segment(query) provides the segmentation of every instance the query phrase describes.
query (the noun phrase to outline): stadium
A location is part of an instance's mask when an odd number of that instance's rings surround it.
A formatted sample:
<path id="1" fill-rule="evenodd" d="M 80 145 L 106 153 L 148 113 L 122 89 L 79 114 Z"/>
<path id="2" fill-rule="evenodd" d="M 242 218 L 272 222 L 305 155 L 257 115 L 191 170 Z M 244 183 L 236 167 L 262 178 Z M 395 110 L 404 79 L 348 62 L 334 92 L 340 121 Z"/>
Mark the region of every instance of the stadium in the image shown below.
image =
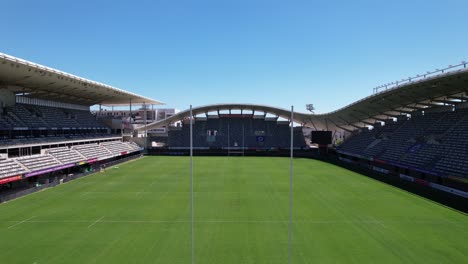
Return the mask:
<path id="1" fill-rule="evenodd" d="M 160 101 L 1 53 L 0 58 L 0 213 L 0 244 L 3 249 L 1 263 L 190 263 L 284 263 L 289 260 L 295 263 L 332 262 L 381 263 L 463 263 L 467 261 L 468 209 L 468 71 L 465 63 L 377 87 L 371 95 L 335 111 L 323 114 L 306 113 L 259 104 L 225 103 L 191 107 L 187 110 L 155 112 Z"/>

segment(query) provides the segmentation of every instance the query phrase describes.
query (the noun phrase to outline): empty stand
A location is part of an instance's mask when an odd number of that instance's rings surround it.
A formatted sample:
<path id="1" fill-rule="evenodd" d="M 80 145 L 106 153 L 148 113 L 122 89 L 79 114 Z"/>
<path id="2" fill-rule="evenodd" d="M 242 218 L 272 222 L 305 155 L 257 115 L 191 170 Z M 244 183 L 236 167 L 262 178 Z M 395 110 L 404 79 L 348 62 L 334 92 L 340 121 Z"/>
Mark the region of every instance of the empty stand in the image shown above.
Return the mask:
<path id="1" fill-rule="evenodd" d="M 104 142 L 100 144 L 112 153 L 117 155 L 123 153 L 131 152 L 134 149 L 130 147 L 130 145 L 122 143 L 123 142 L 117 141 L 113 141 L 109 142 Z"/>
<path id="2" fill-rule="evenodd" d="M 86 158 L 77 151 L 76 150 L 72 150 L 67 147 L 61 147 L 57 148 L 53 148 L 49 150 L 47 152 L 62 163 L 64 164 L 77 162 L 85 160 Z"/>
<path id="3" fill-rule="evenodd" d="M 111 137 L 110 130 L 104 125 L 99 123 L 89 111 L 27 104 L 16 103 L 15 105 L 3 108 L 0 115 L 0 148 L 11 148 L 16 147 L 20 148 L 24 146 L 29 147 L 32 145 L 44 145 L 69 141 L 84 141 L 88 139 L 101 138 L 107 138 Z"/>
<path id="4" fill-rule="evenodd" d="M 0 160 L 0 178 L 18 175 L 67 164 L 75 163 L 95 158 L 109 158 L 114 157 L 133 152 L 137 152 L 141 150 L 139 146 L 134 143 L 117 141 L 111 141 L 100 144 L 94 143 L 92 144 L 76 145 L 70 148 L 68 147 L 62 147 L 52 148 L 44 150 L 44 154 L 25 156 L 17 158 L 11 158 L 4 160 Z"/>
<path id="5" fill-rule="evenodd" d="M 126 144 L 130 150 L 131 151 L 139 151 L 141 150 L 140 145 L 139 147 L 136 143 L 132 142 L 124 142 L 124 144 Z"/>
<path id="6" fill-rule="evenodd" d="M 468 177 L 468 109 L 461 109 L 456 111 L 442 112 L 429 112 L 425 114 L 415 115 L 408 119 L 401 119 L 396 122 L 389 122 L 383 126 L 377 126 L 372 130 L 362 129 L 364 130 L 350 137 L 341 145 L 336 149 L 344 152 L 362 155 L 402 165 L 434 172 L 443 175 L 448 175 Z"/>
<path id="7" fill-rule="evenodd" d="M 17 159 L 18 163 L 19 162 L 24 166 L 31 171 L 34 171 L 52 167 L 57 166 L 62 164 L 51 155 L 45 155 L 37 155 L 22 157 Z"/>
<path id="8" fill-rule="evenodd" d="M 9 177 L 7 176 L 12 176 L 20 174 L 27 172 L 27 170 L 14 160 L 12 159 L 8 159 L 6 160 L 0 160 L 0 178 Z"/>
<path id="9" fill-rule="evenodd" d="M 210 118 L 206 120 L 198 120 L 194 122 L 193 129 L 194 147 L 197 148 L 284 148 L 289 148 L 290 144 L 290 129 L 289 122 L 285 121 L 279 122 L 275 120 L 256 119 L 249 117 L 222 117 L 218 118 Z M 188 148 L 190 141 L 190 126 L 186 124 L 181 127 L 170 128 L 166 146 L 174 148 Z M 294 147 L 298 148 L 307 147 L 301 126 L 294 129 Z"/>
<path id="10" fill-rule="evenodd" d="M 91 144 L 79 145 L 73 146 L 72 149 L 75 150 L 88 159 L 103 157 L 108 157 L 113 155 L 110 151 L 105 148 L 95 143 L 96 144 Z"/>
<path id="11" fill-rule="evenodd" d="M 31 129 L 38 128 L 47 128 L 51 129 L 62 128 L 82 128 L 107 129 L 104 125 L 99 123 L 92 114 L 88 111 L 43 106 L 22 104 L 17 103 L 12 107 L 6 108 L 6 114 L 0 117 L 0 124 L 4 124 L 4 128 L 13 128 L 26 127 Z"/>

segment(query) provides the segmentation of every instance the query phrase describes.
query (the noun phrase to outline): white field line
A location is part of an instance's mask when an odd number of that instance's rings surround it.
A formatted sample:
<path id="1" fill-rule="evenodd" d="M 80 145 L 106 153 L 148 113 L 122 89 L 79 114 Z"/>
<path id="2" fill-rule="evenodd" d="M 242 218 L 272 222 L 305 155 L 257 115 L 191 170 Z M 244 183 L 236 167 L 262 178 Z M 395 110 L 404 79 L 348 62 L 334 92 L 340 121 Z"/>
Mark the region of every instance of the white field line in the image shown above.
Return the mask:
<path id="1" fill-rule="evenodd" d="M 29 218 L 16 223 L 16 224 L 9 226 L 8 229 L 10 229 L 21 224 L 26 222 L 36 217 L 37 216 L 33 216 Z"/>
<path id="2" fill-rule="evenodd" d="M 306 220 L 302 221 L 293 221 L 294 224 L 325 224 L 323 225 L 332 224 L 374 224 L 383 226 L 387 229 L 382 221 L 370 220 L 359 221 L 341 220 Z M 190 219 L 184 220 L 102 220 L 104 216 L 89 225 L 89 228 L 98 223 L 126 223 L 130 224 L 135 223 L 146 223 L 150 224 L 167 223 L 191 223 Z M 288 220 L 218 220 L 214 219 L 212 220 L 208 219 L 206 220 L 196 220 L 195 223 L 231 223 L 235 224 L 237 223 L 270 224 L 283 224 L 288 223 Z M 30 220 L 35 217 L 30 218 L 19 222 L 17 221 L 0 221 L 1 222 L 17 222 L 8 228 L 11 228 L 25 222 L 32 223 L 89 223 L 89 220 Z M 417 224 L 446 225 L 447 223 L 456 224 L 460 222 L 449 221 L 451 222 L 443 221 L 389 221 L 387 222 Z"/>
<path id="3" fill-rule="evenodd" d="M 85 191 L 80 193 L 82 194 L 80 195 L 93 194 L 104 194 L 111 193 L 109 194 L 116 193 L 128 194 L 141 193 L 165 193 L 169 191 L 160 192 L 162 191 L 111 191 Z M 198 192 L 194 191 L 194 193 L 198 193 L 202 194 L 206 193 L 207 194 L 217 193 L 226 194 L 240 194 L 255 193 L 259 193 L 255 191 L 216 191 L 210 192 L 206 191 Z M 190 191 L 172 191 L 169 193 L 178 194 L 183 194 L 190 193 Z"/>
<path id="4" fill-rule="evenodd" d="M 190 220 L 102 220 L 103 217 L 94 222 L 87 227 L 91 227 L 97 223 L 125 223 L 123 224 L 142 223 L 154 224 L 163 223 L 190 223 Z M 261 220 L 257 221 L 253 220 L 248 220 L 244 221 L 240 220 L 203 220 L 201 221 L 194 221 L 197 223 L 258 223 L 262 224 L 275 223 L 283 224 L 289 221 Z M 89 221 L 83 220 L 34 220 L 27 222 L 34 223 L 89 223 Z"/>
<path id="5" fill-rule="evenodd" d="M 87 228 L 89 228 L 93 226 L 99 222 L 105 217 L 103 215 L 102 217 L 98 219 L 88 226 Z"/>

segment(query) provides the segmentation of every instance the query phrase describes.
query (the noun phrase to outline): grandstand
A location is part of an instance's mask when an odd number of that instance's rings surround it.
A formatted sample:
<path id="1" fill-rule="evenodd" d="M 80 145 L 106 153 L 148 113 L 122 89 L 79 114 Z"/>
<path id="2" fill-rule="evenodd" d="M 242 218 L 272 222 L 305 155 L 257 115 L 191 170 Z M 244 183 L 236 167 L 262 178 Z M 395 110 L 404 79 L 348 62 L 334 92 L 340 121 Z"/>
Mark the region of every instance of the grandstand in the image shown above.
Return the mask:
<path id="1" fill-rule="evenodd" d="M 100 104 L 113 106 L 130 105 L 149 104 L 161 104 L 160 102 L 113 87 L 56 70 L 4 54 L 0 54 L 0 180 L 2 189 L 22 188 L 33 185 L 39 182 L 48 182 L 49 177 L 61 177 L 73 173 L 80 173 L 94 169 L 102 163 L 141 153 L 142 148 L 133 143 L 123 141 L 120 122 L 117 127 L 111 127 L 101 122 L 90 111 L 90 106 Z"/>
<path id="2" fill-rule="evenodd" d="M 468 173 L 468 154 L 467 150 L 468 126 L 468 109 L 451 109 L 447 111 L 445 106 L 440 109 L 435 107 L 422 111 L 416 111 L 409 117 L 400 117 L 396 121 L 390 120 L 383 125 L 378 124 L 371 130 L 365 129 L 353 135 L 337 148 L 338 152 L 358 155 L 404 168 L 411 168 L 434 175 L 467 177 Z"/>
<path id="3" fill-rule="evenodd" d="M 202 118 L 197 118 L 194 123 L 194 148 L 198 149 L 203 148 L 226 149 L 273 149 L 277 148 L 288 149 L 290 144 L 289 139 L 290 127 L 288 121 L 279 121 L 275 118 L 267 119 L 260 117 L 253 118 L 253 115 L 222 115 L 206 119 Z M 168 139 L 162 141 L 167 142 L 167 147 L 174 149 L 187 149 L 189 146 L 189 125 L 186 121 L 181 127 L 174 127 L 169 130 Z M 294 147 L 299 149 L 306 148 L 306 144 L 301 126 L 294 129 Z"/>

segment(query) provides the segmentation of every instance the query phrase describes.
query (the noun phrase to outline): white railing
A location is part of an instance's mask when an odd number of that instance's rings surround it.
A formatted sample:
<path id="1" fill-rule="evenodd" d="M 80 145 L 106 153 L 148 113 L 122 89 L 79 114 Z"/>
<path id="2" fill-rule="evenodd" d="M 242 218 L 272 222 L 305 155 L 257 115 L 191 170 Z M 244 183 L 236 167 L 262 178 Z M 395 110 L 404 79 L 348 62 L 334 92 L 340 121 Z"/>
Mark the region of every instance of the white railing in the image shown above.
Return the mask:
<path id="1" fill-rule="evenodd" d="M 16 103 L 17 103 L 42 106 L 59 108 L 63 108 L 77 110 L 90 111 L 89 106 L 85 106 L 81 105 L 66 103 L 58 102 L 42 99 L 35 98 L 31 98 L 26 96 L 18 95 L 16 95 Z"/>
<path id="2" fill-rule="evenodd" d="M 441 69 L 436 69 L 432 71 L 427 71 L 427 72 L 423 74 L 419 74 L 413 77 L 409 77 L 405 79 L 399 80 L 389 83 L 378 86 L 374 88 L 373 89 L 373 94 L 375 94 L 381 91 L 382 89 L 385 90 L 393 88 L 397 86 L 409 83 L 426 79 L 426 78 L 434 76 L 439 74 L 451 72 L 456 70 L 465 69 L 467 66 L 468 62 L 464 61 L 460 63 L 455 65 L 449 65 L 448 67 Z"/>

